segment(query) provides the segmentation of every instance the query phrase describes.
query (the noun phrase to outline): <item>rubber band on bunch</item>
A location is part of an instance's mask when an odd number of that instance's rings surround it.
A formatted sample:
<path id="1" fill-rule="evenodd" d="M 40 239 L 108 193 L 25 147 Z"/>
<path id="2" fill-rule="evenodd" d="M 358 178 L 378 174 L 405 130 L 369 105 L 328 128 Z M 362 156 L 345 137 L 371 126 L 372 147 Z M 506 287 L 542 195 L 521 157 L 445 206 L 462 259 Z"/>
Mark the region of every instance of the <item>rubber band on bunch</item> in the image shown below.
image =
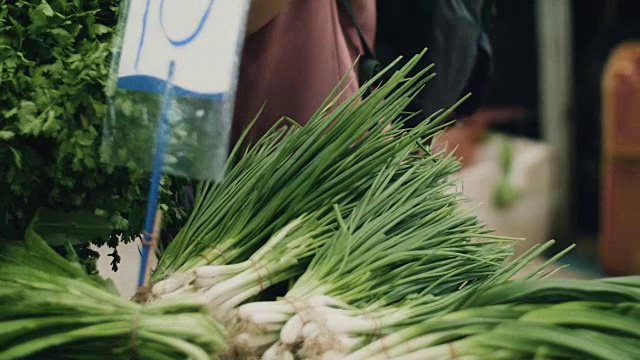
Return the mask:
<path id="1" fill-rule="evenodd" d="M 303 326 L 306 325 L 306 322 L 301 312 L 296 304 L 295 299 L 291 299 L 290 297 L 286 296 L 282 298 L 282 299 L 290 305 L 293 309 L 296 315 L 298 315 Z"/>
<path id="2" fill-rule="evenodd" d="M 454 345 L 452 342 L 449 342 L 448 345 L 450 354 L 450 358 L 453 360 L 457 360 L 458 358 L 458 356 L 455 350 Z"/>
<path id="3" fill-rule="evenodd" d="M 390 360 L 392 359 L 390 355 L 390 348 L 386 343 L 387 337 L 383 337 L 382 339 L 381 337 L 381 344 L 383 352 L 385 355 L 386 359 Z"/>
<path id="4" fill-rule="evenodd" d="M 257 276 L 260 289 L 261 292 L 265 290 L 264 283 L 262 276 L 260 272 L 261 269 L 265 269 L 267 273 L 268 278 L 269 278 L 271 277 L 271 273 L 267 267 L 260 265 L 259 264 L 255 259 L 249 259 L 256 271 Z"/>
<path id="5" fill-rule="evenodd" d="M 212 245 L 209 245 L 208 248 L 212 249 L 215 253 L 219 254 L 222 258 L 225 264 L 228 264 L 229 262 L 226 254 L 225 251 L 220 248 L 220 247 Z"/>

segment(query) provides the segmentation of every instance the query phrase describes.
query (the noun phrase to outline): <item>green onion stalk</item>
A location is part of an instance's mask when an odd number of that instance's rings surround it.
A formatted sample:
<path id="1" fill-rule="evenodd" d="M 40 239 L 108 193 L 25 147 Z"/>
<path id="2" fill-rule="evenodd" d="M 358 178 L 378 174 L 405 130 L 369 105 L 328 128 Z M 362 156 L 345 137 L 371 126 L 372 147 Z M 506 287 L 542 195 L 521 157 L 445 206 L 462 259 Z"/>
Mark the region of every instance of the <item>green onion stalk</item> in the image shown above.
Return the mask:
<path id="1" fill-rule="evenodd" d="M 640 276 L 602 280 L 575 280 L 544 278 L 515 280 L 476 290 L 472 301 L 464 304 L 471 307 L 462 309 L 406 327 L 368 344 L 342 358 L 346 360 L 429 359 L 577 359 L 640 359 Z"/>
<path id="2" fill-rule="evenodd" d="M 206 310 L 200 303 L 183 299 L 160 300 L 152 303 L 140 304 L 121 298 L 112 285 L 100 279 L 86 274 L 78 263 L 73 263 L 61 257 L 33 232 L 28 231 L 26 241 L 4 244 L 0 254 L 0 350 L 0 359 L 94 359 L 98 358 L 119 359 L 177 359 L 209 360 L 225 349 L 225 332 L 221 325 L 211 319 Z"/>
<path id="3" fill-rule="evenodd" d="M 432 137 L 444 125 L 440 124 L 450 111 L 424 122 L 413 130 L 403 129 L 402 122 L 415 115 L 404 115 L 403 110 L 428 80 L 429 67 L 408 78 L 422 54 L 409 61 L 387 81 L 364 99 L 365 88 L 342 103 L 338 103 L 342 83 L 303 128 L 295 125 L 284 126 L 287 122 L 283 120 L 256 143 L 245 148 L 239 140 L 227 163 L 227 175 L 220 184 L 204 183 L 199 186 L 194 210 L 184 228 L 160 256 L 158 265 L 153 274 L 153 294 L 159 296 L 180 290 L 193 284 L 196 279 L 195 269 L 209 265 L 231 265 L 246 261 L 277 232 L 299 217 L 308 214 L 316 214 L 319 219 L 329 215 L 337 204 L 342 209 L 350 209 L 370 187 L 374 177 L 391 159 L 396 157 L 417 141 Z M 368 85 L 377 84 L 378 77 Z"/>
<path id="4" fill-rule="evenodd" d="M 282 299 L 274 302 L 258 302 L 241 305 L 236 313 L 237 323 L 233 344 L 238 354 L 256 354 L 275 339 L 279 340 L 265 353 L 265 358 L 285 358 L 295 352 L 304 357 L 325 351 L 334 345 L 331 337 L 316 346 L 304 347 L 305 333 L 328 333 L 320 325 L 326 325 L 329 318 L 340 319 L 338 315 L 367 317 L 367 323 L 359 331 L 365 334 L 384 330 L 386 324 L 376 320 L 377 317 L 388 319 L 393 324 L 412 315 L 405 309 L 394 309 L 395 313 L 376 314 L 376 310 L 384 311 L 386 306 L 417 295 L 439 299 L 489 277 L 497 271 L 512 252 L 512 239 L 491 236 L 477 218 L 463 211 L 459 205 L 463 198 L 455 190 L 456 182 L 448 178 L 459 168 L 459 163 L 450 157 L 430 155 L 430 149 L 426 149 L 427 155 L 415 156 L 409 151 L 375 176 L 373 185 L 346 219 L 338 218 L 341 226 L 319 251 L 306 270 Z M 397 171 L 409 165 L 409 171 Z M 349 344 L 360 339 L 347 339 Z"/>

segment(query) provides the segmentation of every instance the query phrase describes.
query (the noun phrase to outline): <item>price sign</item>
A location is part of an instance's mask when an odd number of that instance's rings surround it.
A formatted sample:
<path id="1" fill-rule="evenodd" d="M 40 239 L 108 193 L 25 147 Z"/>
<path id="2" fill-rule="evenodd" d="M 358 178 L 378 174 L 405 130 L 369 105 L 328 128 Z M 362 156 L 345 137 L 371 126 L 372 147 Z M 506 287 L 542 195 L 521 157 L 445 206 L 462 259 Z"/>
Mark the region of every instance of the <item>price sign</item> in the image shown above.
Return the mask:
<path id="1" fill-rule="evenodd" d="M 118 88 L 159 93 L 164 91 L 170 63 L 175 61 L 175 71 L 172 81 L 176 95 L 206 98 L 217 97 L 232 91 L 236 71 L 238 50 L 244 35 L 244 19 L 248 1 L 232 0 L 130 0 L 126 18 L 125 30 L 118 69 Z"/>
<path id="2" fill-rule="evenodd" d="M 138 285 L 143 289 L 148 288 L 150 270 L 148 258 L 156 239 L 154 230 L 159 228 L 158 201 L 162 172 L 202 179 L 221 180 L 226 159 L 240 51 L 244 36 L 245 21 L 249 0 L 129 0 L 119 24 L 118 47 L 112 68 L 112 76 L 107 90 L 109 101 L 103 134 L 102 153 L 104 162 L 146 168 L 152 170 L 144 227 L 143 244 Z"/>

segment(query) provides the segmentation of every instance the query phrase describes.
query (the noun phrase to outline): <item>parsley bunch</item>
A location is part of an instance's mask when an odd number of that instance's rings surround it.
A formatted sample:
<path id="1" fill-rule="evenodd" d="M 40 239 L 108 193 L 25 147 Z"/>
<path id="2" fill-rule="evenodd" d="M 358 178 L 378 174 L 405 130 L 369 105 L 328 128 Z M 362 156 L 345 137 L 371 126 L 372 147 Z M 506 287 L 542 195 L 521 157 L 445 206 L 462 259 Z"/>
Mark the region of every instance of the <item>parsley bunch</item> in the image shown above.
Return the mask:
<path id="1" fill-rule="evenodd" d="M 34 228 L 54 246 L 69 243 L 79 246 L 82 258 L 89 259 L 93 257 L 86 244 L 90 241 L 115 247 L 120 237 L 126 242 L 140 234 L 149 174 L 137 168 L 114 167 L 100 162 L 101 131 L 106 107 L 104 87 L 109 74 L 113 37 L 117 21 L 119 0 L 1 0 L 0 5 L 0 189 L 0 238 L 22 238 L 27 227 L 35 221 Z M 163 183 L 161 206 L 167 211 L 165 224 L 184 217 L 175 197 L 176 181 L 166 178 Z M 119 259 L 115 249 L 112 255 L 115 268 Z"/>

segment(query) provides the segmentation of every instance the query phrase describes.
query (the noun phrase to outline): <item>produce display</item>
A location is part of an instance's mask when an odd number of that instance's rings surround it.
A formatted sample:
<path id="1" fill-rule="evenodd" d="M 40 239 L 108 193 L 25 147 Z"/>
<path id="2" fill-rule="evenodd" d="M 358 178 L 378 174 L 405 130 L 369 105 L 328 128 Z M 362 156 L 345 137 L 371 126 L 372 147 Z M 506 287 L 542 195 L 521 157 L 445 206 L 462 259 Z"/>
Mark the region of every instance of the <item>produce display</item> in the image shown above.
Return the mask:
<path id="1" fill-rule="evenodd" d="M 21 241 L 3 247 L 0 259 L 0 359 L 78 359 L 111 358 L 170 359 L 404 359 L 640 359 L 640 277 L 611 278 L 591 281 L 550 278 L 546 267 L 570 249 L 566 249 L 517 281 L 512 277 L 553 245 L 553 241 L 535 247 L 508 263 L 516 239 L 494 236 L 462 203 L 461 184 L 451 176 L 460 168 L 458 161 L 446 152 L 434 152 L 427 143 L 442 127 L 452 109 L 434 115 L 412 128 L 403 127 L 403 122 L 420 114 L 407 114 L 402 111 L 429 79 L 429 69 L 411 73 L 420 55 L 410 60 L 387 80 L 364 97 L 365 88 L 344 102 L 338 103 L 342 83 L 304 127 L 285 119 L 254 144 L 238 144 L 229 158 L 224 182 L 200 184 L 193 212 L 174 240 L 160 252 L 151 287 L 130 300 L 121 299 L 106 281 L 86 274 L 76 262 L 58 256 L 33 230 Z"/>

